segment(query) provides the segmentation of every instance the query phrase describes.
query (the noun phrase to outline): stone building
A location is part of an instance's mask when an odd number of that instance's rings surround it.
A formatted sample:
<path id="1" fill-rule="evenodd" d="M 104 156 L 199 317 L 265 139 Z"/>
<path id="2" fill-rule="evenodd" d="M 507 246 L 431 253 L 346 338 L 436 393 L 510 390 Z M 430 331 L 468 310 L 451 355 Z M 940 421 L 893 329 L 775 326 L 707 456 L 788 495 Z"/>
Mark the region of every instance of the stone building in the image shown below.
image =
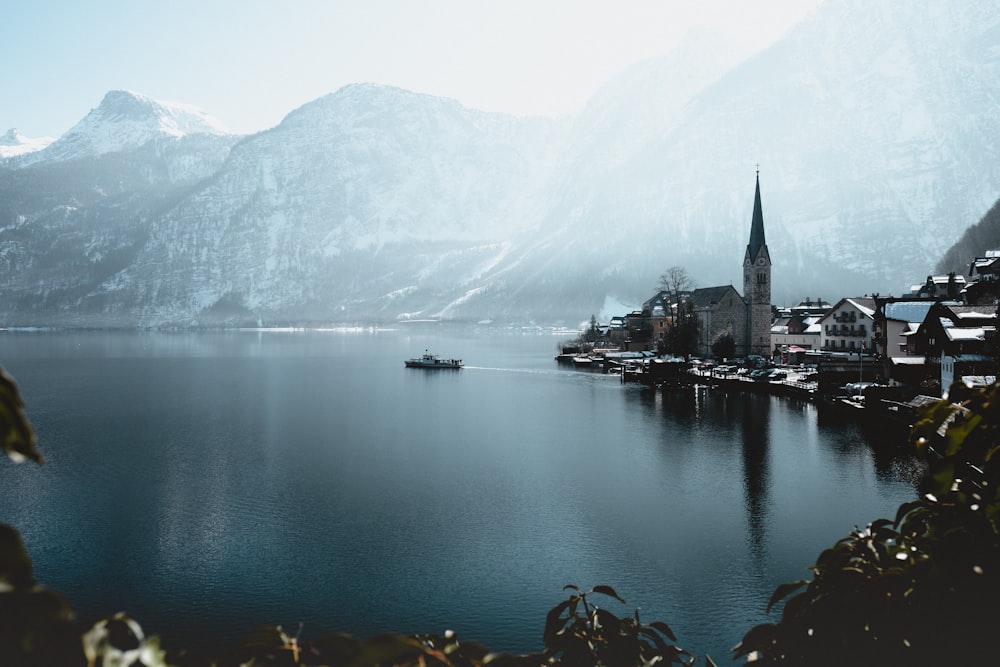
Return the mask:
<path id="1" fill-rule="evenodd" d="M 721 335 L 728 334 L 733 337 L 737 355 L 745 354 L 748 340 L 747 334 L 748 306 L 746 302 L 732 285 L 695 289 L 688 298 L 699 321 L 699 335 L 698 348 L 701 354 L 707 356 L 712 354 L 712 345 Z"/>
<path id="2" fill-rule="evenodd" d="M 744 259 L 744 292 L 743 297 L 747 304 L 747 330 L 746 353 L 768 357 L 771 353 L 771 330 L 772 318 L 771 295 L 771 261 L 765 240 L 758 171 L 757 175 L 750 237 Z"/>

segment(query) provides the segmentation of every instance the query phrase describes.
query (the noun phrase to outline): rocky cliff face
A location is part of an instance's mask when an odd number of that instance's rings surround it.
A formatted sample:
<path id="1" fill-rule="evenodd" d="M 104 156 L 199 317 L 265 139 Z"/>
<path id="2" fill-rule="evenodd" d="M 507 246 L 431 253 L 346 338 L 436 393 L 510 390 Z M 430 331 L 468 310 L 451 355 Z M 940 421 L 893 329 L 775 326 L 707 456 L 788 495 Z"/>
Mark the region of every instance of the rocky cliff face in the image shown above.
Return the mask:
<path id="1" fill-rule="evenodd" d="M 740 63 L 703 36 L 668 56 L 633 67 L 599 93 L 578 116 L 561 119 L 516 118 L 464 109 L 457 102 L 375 85 L 351 85 L 291 112 L 279 126 L 253 136 L 236 138 L 204 112 L 115 91 L 71 131 L 44 149 L 0 160 L 0 321 L 7 324 L 165 325 L 355 321 L 437 318 L 581 321 L 610 301 L 636 304 L 651 295 L 661 271 L 680 264 L 703 286 L 741 282 L 741 263 L 749 232 L 755 170 L 760 166 L 765 227 L 772 258 L 775 302 L 901 291 L 928 273 L 947 248 L 988 209 L 1000 190 L 1000 166 L 993 137 L 1000 136 L 998 24 L 994 3 L 868 2 L 850 0 L 828 4 L 768 50 Z"/>

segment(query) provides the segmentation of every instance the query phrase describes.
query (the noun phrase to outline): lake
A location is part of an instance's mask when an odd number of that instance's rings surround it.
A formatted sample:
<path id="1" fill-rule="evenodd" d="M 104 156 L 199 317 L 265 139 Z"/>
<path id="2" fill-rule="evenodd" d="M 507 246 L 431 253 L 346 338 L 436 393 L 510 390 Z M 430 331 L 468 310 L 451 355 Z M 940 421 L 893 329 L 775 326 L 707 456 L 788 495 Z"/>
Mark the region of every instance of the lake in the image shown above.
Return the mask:
<path id="1" fill-rule="evenodd" d="M 818 412 L 811 402 L 703 388 L 652 391 L 620 383 L 617 377 L 559 367 L 553 359 L 560 337 L 549 334 L 413 325 L 388 330 L 180 332 L 0 332 L 0 361 L 18 382 L 46 464 L 0 464 L 0 520 L 21 530 L 40 582 L 64 594 L 82 619 L 126 610 L 168 647 L 217 645 L 240 638 L 258 624 L 277 624 L 308 639 L 333 630 L 368 637 L 381 631 L 439 633 L 449 629 L 501 652 L 539 651 L 546 612 L 565 597 L 563 585 L 613 585 L 629 604 L 608 609 L 670 623 L 682 648 L 728 663 L 730 649 L 752 625 L 778 618 L 763 611 L 776 585 L 805 577 L 820 551 L 875 518 L 893 517 L 899 504 L 913 498 L 918 465 L 883 437 Z M 461 371 L 407 370 L 402 362 L 427 350 L 466 361 Z"/>

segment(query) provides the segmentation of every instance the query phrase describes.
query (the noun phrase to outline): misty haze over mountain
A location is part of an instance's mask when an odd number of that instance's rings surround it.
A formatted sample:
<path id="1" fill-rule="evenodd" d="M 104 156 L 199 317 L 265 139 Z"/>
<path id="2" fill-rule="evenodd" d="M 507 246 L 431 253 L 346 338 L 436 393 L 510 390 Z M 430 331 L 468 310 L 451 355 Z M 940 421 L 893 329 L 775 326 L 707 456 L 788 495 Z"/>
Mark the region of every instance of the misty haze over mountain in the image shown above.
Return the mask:
<path id="1" fill-rule="evenodd" d="M 63 137 L 34 144 L 10 132 L 0 145 L 0 323 L 11 325 L 185 325 L 365 322 L 436 318 L 573 323 L 648 299 L 664 269 L 680 264 L 702 286 L 742 283 L 741 263 L 750 228 L 755 172 L 759 163 L 765 228 L 772 260 L 775 304 L 867 294 L 901 294 L 932 271 L 945 252 L 999 197 L 1000 15 L 993 0 L 958 3 L 848 0 L 829 3 L 767 50 L 741 62 L 717 39 L 701 35 L 669 54 L 631 67 L 606 85 L 579 114 L 566 118 L 521 118 L 467 109 L 454 101 L 373 84 L 351 85 L 296 109 L 271 130 L 240 138 L 202 111 L 115 90 Z"/>

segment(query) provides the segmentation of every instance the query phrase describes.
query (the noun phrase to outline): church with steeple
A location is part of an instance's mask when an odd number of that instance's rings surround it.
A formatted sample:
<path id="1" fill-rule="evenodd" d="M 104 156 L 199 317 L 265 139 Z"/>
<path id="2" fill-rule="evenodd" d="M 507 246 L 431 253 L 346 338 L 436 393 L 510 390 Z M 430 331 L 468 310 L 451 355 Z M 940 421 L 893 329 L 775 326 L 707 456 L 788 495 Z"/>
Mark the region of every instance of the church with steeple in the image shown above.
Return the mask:
<path id="1" fill-rule="evenodd" d="M 770 333 L 772 321 L 771 296 L 771 260 L 765 239 L 758 169 L 749 241 L 743 260 L 743 296 L 739 294 L 733 285 L 700 288 L 693 291 L 689 298 L 699 322 L 699 353 L 708 356 L 712 354 L 712 345 L 721 336 L 728 334 L 733 338 L 737 355 L 743 356 L 753 354 L 768 358 L 771 354 Z"/>
<path id="2" fill-rule="evenodd" d="M 757 175 L 750 236 L 743 263 L 744 273 L 743 297 L 747 304 L 747 353 L 767 357 L 771 354 L 770 335 L 772 318 L 771 297 L 771 261 L 765 240 L 758 169 Z"/>

